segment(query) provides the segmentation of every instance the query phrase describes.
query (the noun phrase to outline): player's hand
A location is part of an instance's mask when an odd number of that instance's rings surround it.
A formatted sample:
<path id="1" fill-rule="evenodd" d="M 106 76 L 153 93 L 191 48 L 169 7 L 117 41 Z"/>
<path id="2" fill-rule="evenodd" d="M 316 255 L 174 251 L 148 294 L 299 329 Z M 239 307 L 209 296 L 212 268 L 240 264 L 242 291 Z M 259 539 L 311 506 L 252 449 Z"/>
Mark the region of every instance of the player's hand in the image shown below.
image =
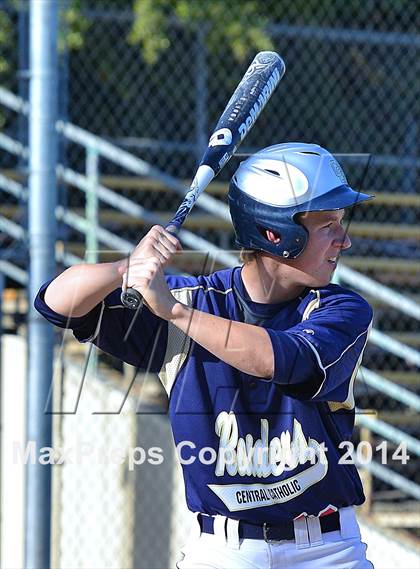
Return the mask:
<path id="1" fill-rule="evenodd" d="M 171 258 L 173 254 L 183 249 L 177 237 L 168 232 L 162 226 L 154 225 L 136 247 L 131 255 L 129 260 L 130 265 L 140 259 L 148 258 L 154 256 L 158 258 L 163 266 L 167 264 Z"/>
<path id="2" fill-rule="evenodd" d="M 178 239 L 160 226 L 154 226 L 140 242 L 135 249 L 127 262 L 120 264 L 119 272 L 123 279 L 123 289 L 134 288 L 142 295 L 146 304 L 154 313 L 163 318 L 169 319 L 171 315 L 171 309 L 176 302 L 168 288 L 163 270 L 164 266 L 168 264 L 173 255 L 182 248 Z"/>

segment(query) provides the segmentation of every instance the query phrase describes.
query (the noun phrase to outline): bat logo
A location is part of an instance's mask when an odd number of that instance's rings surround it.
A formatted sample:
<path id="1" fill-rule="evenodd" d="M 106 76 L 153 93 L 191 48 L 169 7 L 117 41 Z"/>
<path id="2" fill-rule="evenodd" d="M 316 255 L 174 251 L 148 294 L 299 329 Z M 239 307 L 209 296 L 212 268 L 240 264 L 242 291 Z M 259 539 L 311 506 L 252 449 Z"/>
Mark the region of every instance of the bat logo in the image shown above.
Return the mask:
<path id="1" fill-rule="evenodd" d="M 256 62 L 252 62 L 246 73 L 243 78 L 244 80 L 248 79 L 251 75 L 258 71 L 264 70 L 267 66 L 266 63 L 261 63 L 257 61 Z"/>
<path id="2" fill-rule="evenodd" d="M 233 148 L 231 152 L 226 152 L 219 161 L 219 168 L 221 169 L 227 162 L 230 158 L 235 152 L 236 151 L 236 147 L 234 148 Z"/>
<path id="3" fill-rule="evenodd" d="M 273 72 L 267 80 L 258 97 L 254 104 L 251 108 L 248 115 L 239 127 L 238 130 L 242 141 L 254 123 L 259 114 L 267 102 L 281 78 L 281 76 L 278 68 L 274 68 Z"/>
<path id="4" fill-rule="evenodd" d="M 232 141 L 232 132 L 227 128 L 222 128 L 215 131 L 210 138 L 209 142 L 209 146 L 212 147 L 221 145 L 226 146 L 230 145 Z"/>
<path id="5" fill-rule="evenodd" d="M 263 71 L 265 69 L 271 64 L 275 61 L 279 59 L 278 55 L 271 52 L 260 52 L 254 59 L 247 71 L 243 79 L 243 80 L 247 80 L 250 76 L 257 72 Z"/>

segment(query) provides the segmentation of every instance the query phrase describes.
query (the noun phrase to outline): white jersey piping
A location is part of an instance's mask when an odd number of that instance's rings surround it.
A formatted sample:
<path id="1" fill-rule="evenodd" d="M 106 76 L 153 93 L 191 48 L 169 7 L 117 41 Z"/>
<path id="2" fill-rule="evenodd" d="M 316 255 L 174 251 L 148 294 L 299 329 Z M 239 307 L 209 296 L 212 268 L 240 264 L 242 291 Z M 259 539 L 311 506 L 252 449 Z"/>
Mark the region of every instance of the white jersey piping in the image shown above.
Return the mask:
<path id="1" fill-rule="evenodd" d="M 205 293 L 210 292 L 210 291 L 222 294 L 227 294 L 231 292 L 232 292 L 232 288 L 225 290 L 216 289 L 215 287 L 211 287 L 205 288 L 204 285 L 197 285 L 195 286 L 188 286 L 179 288 L 171 289 L 171 292 L 182 292 L 186 290 L 190 291 L 202 289 Z"/>
<path id="2" fill-rule="evenodd" d="M 328 404 L 332 412 L 334 412 L 342 408 L 348 409 L 352 409 L 355 407 L 354 392 L 353 386 L 357 376 L 357 372 L 361 364 L 364 353 L 368 340 L 371 327 L 373 320 L 369 327 L 363 347 L 359 355 L 358 359 L 356 363 L 350 380 L 346 399 L 342 402 L 329 401 Z"/>
<path id="3" fill-rule="evenodd" d="M 365 330 L 361 333 L 357 337 L 352 344 L 350 344 L 334 362 L 325 366 L 325 369 L 327 369 L 337 363 L 343 356 L 358 340 L 358 339 L 369 331 L 371 324 L 371 322 L 366 330 Z"/>
<path id="4" fill-rule="evenodd" d="M 323 373 L 324 377 L 320 386 L 316 393 L 312 397 L 312 399 L 318 395 L 321 391 L 325 382 L 327 374 L 327 369 L 338 362 L 349 349 L 357 342 L 360 337 L 369 332 L 371 325 L 371 323 L 368 328 L 358 335 L 356 339 L 348 346 L 346 348 L 336 360 L 330 364 L 324 367 L 319 353 L 313 344 L 305 337 L 299 334 L 298 337 L 302 339 L 311 349 L 315 355 L 318 365 L 320 369 Z M 363 347 L 362 354 L 364 350 Z"/>

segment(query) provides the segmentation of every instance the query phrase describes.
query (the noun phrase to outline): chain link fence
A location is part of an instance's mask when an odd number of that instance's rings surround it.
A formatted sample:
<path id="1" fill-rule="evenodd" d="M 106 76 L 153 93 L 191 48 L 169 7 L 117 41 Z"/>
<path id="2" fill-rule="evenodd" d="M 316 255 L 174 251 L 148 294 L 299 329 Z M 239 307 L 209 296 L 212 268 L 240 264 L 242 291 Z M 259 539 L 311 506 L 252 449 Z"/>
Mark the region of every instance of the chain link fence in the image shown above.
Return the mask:
<path id="1" fill-rule="evenodd" d="M 416 3 L 403 0 L 370 2 L 296 1 L 209 1 L 70 0 L 62 5 L 60 40 L 60 117 L 98 135 L 181 180 L 190 180 L 217 119 L 256 51 L 269 48 L 279 52 L 285 59 L 288 72 L 239 151 L 208 191 L 225 204 L 228 181 L 243 155 L 282 141 L 313 141 L 337 154 L 353 186 L 378 198 L 353 212 L 350 228 L 353 245 L 342 261 L 376 279 L 418 299 L 419 273 L 418 232 L 416 228 L 416 189 L 420 160 L 418 155 L 420 90 L 419 15 Z M 54 548 L 57 567 L 169 567 L 188 527 L 188 515 L 176 509 L 182 501 L 182 483 L 172 473 L 175 462 L 165 415 L 134 415 L 136 403 L 131 396 L 128 405 L 132 412 L 116 421 L 109 414 L 95 419 L 66 415 L 56 420 L 55 438 L 62 441 L 88 434 L 87 444 L 118 445 L 137 447 L 145 436 L 149 445 L 162 446 L 168 459 L 164 466 L 127 470 L 127 455 L 123 465 L 86 467 L 64 465 L 55 480 Z M 0 0 L 0 81 L 3 86 L 28 98 L 28 2 Z M 100 182 L 167 219 L 179 203 L 179 196 L 151 179 L 137 177 L 111 161 L 99 160 Z M 365 365 L 418 394 L 420 376 L 415 366 L 370 344 L 366 350 Z M 388 422 L 417 437 L 419 433 L 415 418 L 398 403 L 359 382 L 356 393 L 359 408 L 379 410 Z M 415 348 L 419 347 L 419 336 L 415 321 L 373 299 L 376 327 Z M 231 224 L 215 220 L 197 207 L 185 226 L 227 250 L 235 247 Z M 144 222 L 121 216 L 104 206 L 100 213 L 101 225 L 134 242 L 149 228 Z M 86 155 L 81 145 L 61 141 L 60 162 L 80 173 L 86 171 Z M 27 120 L 1 107 L 0 124 L 3 132 L 27 143 Z M 0 213 L 25 226 L 27 205 L 2 192 Z M 408 504 L 407 497 L 375 478 L 372 491 L 385 505 Z M 66 183 L 60 186 L 60 202 L 78 213 L 85 208 L 85 196 Z M 25 182 L 27 174 L 26 161 L 1 153 L 0 169 Z M 79 233 L 60 225 L 60 236 L 69 252 L 82 252 L 84 245 Z M 3 232 L 0 237 L 3 257 L 25 260 L 25 251 Z M 75 396 L 77 377 L 70 371 L 60 404 Z M 417 464 L 414 456 L 405 466 L 395 468 L 412 480 L 416 479 Z M 100 366 L 111 368 L 123 375 L 122 365 L 100 354 Z M 101 384 L 99 397 L 92 386 L 92 401 L 108 396 L 115 389 Z"/>
<path id="2" fill-rule="evenodd" d="M 173 567 L 179 556 L 179 550 L 187 536 L 191 520 L 184 502 L 182 476 L 172 441 L 169 422 L 163 407 L 158 404 L 159 394 L 152 378 L 143 378 L 130 391 L 123 379 L 117 384 L 93 366 L 83 376 L 83 367 L 75 364 L 74 360 L 57 373 L 55 386 L 56 410 L 54 432 L 54 446 L 58 451 L 53 481 L 52 567 L 100 568 L 105 567 L 119 569 L 128 567 L 153 568 Z"/>
<path id="3" fill-rule="evenodd" d="M 129 1 L 69 1 L 63 4 L 60 41 L 60 113 L 62 117 L 113 142 L 180 179 L 190 179 L 218 117 L 256 50 L 265 47 L 278 51 L 287 62 L 287 72 L 277 92 L 240 149 L 244 154 L 274 143 L 289 140 L 315 141 L 338 154 L 353 185 L 378 196 L 391 193 L 414 194 L 419 164 L 418 152 L 419 40 L 415 24 L 418 15 L 414 4 L 404 1 L 367 3 L 351 2 L 347 7 L 333 2 L 311 3 L 266 2 L 258 20 L 255 6 L 238 12 L 237 20 L 244 35 L 249 28 L 261 34 L 237 55 L 235 48 L 238 37 L 227 31 L 214 38 L 214 27 L 223 28 L 223 14 L 231 26 L 228 10 L 213 13 L 212 8 L 224 2 L 184 2 L 191 10 L 181 17 L 174 7 L 182 2 L 157 2 L 133 2 L 136 12 Z M 411 263 L 401 264 L 405 279 L 390 273 L 386 259 L 419 260 L 412 225 L 416 220 L 411 201 L 403 202 L 395 198 L 386 205 L 381 201 L 355 210 L 352 223 L 385 224 L 383 234 L 371 227 L 355 227 L 352 250 L 347 253 L 349 261 L 387 283 L 405 287 L 412 293 L 418 284 Z M 4 0 L 0 5 L 4 36 L 0 69 L 3 84 L 27 96 L 28 41 L 26 35 L 28 18 L 27 3 Z M 164 193 L 123 179 L 128 174 L 115 165 L 103 163 L 100 170 L 123 195 L 139 201 L 144 207 L 168 215 L 180 199 L 169 192 Z M 165 7 L 164 31 L 155 50 L 135 30 L 153 21 L 142 5 L 159 14 L 160 5 Z M 232 231 L 228 225 L 216 231 L 206 222 L 197 232 L 221 245 L 234 247 Z M 80 148 L 68 143 L 61 148 L 61 160 L 78 171 L 85 171 L 85 158 Z M 107 223 L 133 240 L 138 238 L 142 226 L 111 222 Z M 20 119 L 2 115 L 4 126 L 25 139 L 25 127 Z M 83 207 L 83 196 L 62 188 L 60 200 L 74 207 Z M 227 182 L 241 157 L 231 161 L 220 175 L 220 181 Z M 383 258 L 379 271 L 360 260 L 360 256 Z M 392 226 L 403 224 L 407 231 L 397 233 Z M 226 192 L 219 190 L 218 197 L 224 201 Z M 234 1 L 231 10 L 241 5 Z M 200 4 L 200 14 L 193 8 Z"/>

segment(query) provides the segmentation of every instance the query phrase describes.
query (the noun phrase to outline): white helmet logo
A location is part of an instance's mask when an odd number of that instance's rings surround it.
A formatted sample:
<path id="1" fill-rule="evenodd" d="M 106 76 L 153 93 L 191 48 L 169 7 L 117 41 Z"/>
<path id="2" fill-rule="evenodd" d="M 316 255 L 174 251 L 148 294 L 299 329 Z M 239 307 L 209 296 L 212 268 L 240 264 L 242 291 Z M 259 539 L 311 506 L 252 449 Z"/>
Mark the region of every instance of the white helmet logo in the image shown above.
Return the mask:
<path id="1" fill-rule="evenodd" d="M 222 128 L 214 132 L 210 138 L 209 142 L 209 146 L 212 147 L 222 145 L 226 146 L 231 144 L 232 140 L 232 134 L 230 130 L 226 128 Z"/>
<path id="2" fill-rule="evenodd" d="M 308 187 L 308 180 L 304 173 L 294 165 L 280 161 L 260 158 L 255 160 L 251 159 L 251 163 L 244 163 L 238 170 L 237 174 L 238 184 L 241 190 L 258 201 L 267 204 L 283 207 L 289 207 L 298 203 L 307 195 Z"/>
<path id="3" fill-rule="evenodd" d="M 342 169 L 340 165 L 336 160 L 332 158 L 329 162 L 332 170 L 342 183 L 343 184 L 347 184 L 347 180 L 343 170 Z"/>

